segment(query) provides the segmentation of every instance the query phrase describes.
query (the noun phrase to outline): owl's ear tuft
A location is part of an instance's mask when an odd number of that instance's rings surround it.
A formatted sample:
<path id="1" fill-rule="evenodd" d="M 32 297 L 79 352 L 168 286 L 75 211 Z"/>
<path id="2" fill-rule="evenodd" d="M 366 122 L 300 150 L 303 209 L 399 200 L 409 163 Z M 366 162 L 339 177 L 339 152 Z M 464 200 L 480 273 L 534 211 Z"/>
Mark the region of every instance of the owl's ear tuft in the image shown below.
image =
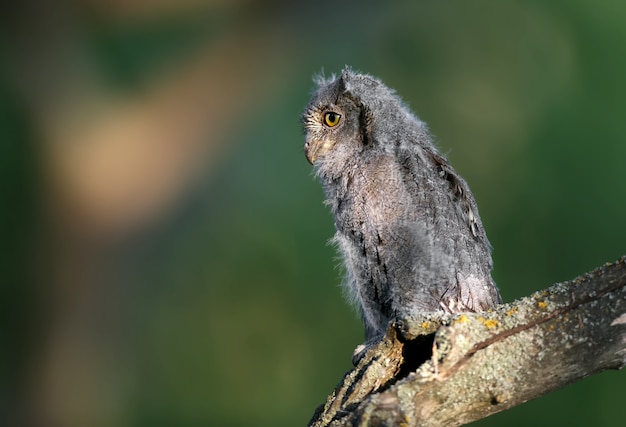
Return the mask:
<path id="1" fill-rule="evenodd" d="M 346 73 L 346 69 L 345 71 L 344 69 L 337 80 L 337 92 L 341 94 L 347 92 L 348 88 L 349 74 Z"/>
<path id="2" fill-rule="evenodd" d="M 342 71 L 339 77 L 339 82 L 342 92 L 346 91 L 350 91 L 352 88 L 354 83 L 355 73 L 350 67 L 351 66 L 346 65 Z"/>
<path id="3" fill-rule="evenodd" d="M 347 80 L 353 74 L 354 74 L 350 66 L 346 65 L 345 65 L 344 69 L 341 72 L 341 77 L 343 80 Z"/>

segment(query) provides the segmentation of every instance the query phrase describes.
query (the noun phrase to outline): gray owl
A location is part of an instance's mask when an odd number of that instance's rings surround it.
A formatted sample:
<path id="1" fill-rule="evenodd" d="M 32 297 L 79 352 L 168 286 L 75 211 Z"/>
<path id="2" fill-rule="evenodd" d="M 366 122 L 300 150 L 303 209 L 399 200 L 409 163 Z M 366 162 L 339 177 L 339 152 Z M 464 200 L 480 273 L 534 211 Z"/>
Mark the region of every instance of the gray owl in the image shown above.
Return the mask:
<path id="1" fill-rule="evenodd" d="M 344 259 L 349 293 L 361 308 L 367 341 L 375 340 L 385 333 L 389 321 L 431 312 L 483 311 L 501 302 L 501 297 L 491 277 L 492 261 L 489 244 L 479 216 L 476 203 L 467 184 L 436 149 L 425 124 L 414 115 L 394 92 L 377 79 L 345 68 L 338 78 L 321 79 L 303 115 L 303 123 L 306 133 L 305 154 L 323 185 L 329 206 L 333 214 L 336 233 L 333 240 Z"/>

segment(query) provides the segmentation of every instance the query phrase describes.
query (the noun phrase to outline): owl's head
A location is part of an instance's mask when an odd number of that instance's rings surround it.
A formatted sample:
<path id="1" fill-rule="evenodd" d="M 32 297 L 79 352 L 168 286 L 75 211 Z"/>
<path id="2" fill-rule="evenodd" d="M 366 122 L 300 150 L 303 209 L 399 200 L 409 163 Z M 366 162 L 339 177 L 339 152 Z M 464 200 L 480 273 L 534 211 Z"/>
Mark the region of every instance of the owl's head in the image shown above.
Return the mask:
<path id="1" fill-rule="evenodd" d="M 355 73 L 347 66 L 339 76 L 328 79 L 318 79 L 317 88 L 307 106 L 302 119 L 306 134 L 305 153 L 307 160 L 319 168 L 324 164 L 337 170 L 350 159 L 363 155 L 372 149 L 377 150 L 387 147 L 400 137 L 401 133 L 422 125 L 403 104 L 399 97 L 379 80 L 368 75 Z"/>

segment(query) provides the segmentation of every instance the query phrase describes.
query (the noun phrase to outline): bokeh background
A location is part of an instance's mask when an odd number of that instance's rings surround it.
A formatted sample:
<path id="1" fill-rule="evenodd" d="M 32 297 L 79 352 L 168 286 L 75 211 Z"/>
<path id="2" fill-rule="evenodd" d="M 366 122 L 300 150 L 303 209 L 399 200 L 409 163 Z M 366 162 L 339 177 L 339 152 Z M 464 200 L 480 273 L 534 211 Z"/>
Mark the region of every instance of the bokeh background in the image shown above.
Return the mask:
<path id="1" fill-rule="evenodd" d="M 430 127 L 444 153 L 470 183 L 494 249 L 495 277 L 507 302 L 626 254 L 626 3 L 615 1 L 548 0 L 406 1 L 397 2 L 160 0 L 24 0 L 0 5 L 0 175 L 0 417 L 6 426 L 303 426 L 350 366 L 350 354 L 363 335 L 358 315 L 343 300 L 335 251 L 326 244 L 334 229 L 320 189 L 304 156 L 299 116 L 308 99 L 314 73 L 339 71 L 346 63 L 377 76 L 396 89 Z M 521 425 L 621 426 L 626 416 L 624 372 L 606 372 L 481 422 L 476 426 Z"/>

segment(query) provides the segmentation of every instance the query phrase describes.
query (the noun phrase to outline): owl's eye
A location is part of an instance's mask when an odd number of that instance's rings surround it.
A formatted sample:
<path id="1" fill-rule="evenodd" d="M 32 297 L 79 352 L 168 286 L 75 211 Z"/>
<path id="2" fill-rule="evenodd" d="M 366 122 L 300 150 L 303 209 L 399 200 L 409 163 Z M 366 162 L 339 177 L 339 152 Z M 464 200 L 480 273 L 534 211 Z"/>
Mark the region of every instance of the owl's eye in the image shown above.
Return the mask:
<path id="1" fill-rule="evenodd" d="M 338 125 L 341 117 L 342 116 L 334 112 L 326 112 L 324 116 L 324 123 L 329 127 L 334 127 Z"/>

